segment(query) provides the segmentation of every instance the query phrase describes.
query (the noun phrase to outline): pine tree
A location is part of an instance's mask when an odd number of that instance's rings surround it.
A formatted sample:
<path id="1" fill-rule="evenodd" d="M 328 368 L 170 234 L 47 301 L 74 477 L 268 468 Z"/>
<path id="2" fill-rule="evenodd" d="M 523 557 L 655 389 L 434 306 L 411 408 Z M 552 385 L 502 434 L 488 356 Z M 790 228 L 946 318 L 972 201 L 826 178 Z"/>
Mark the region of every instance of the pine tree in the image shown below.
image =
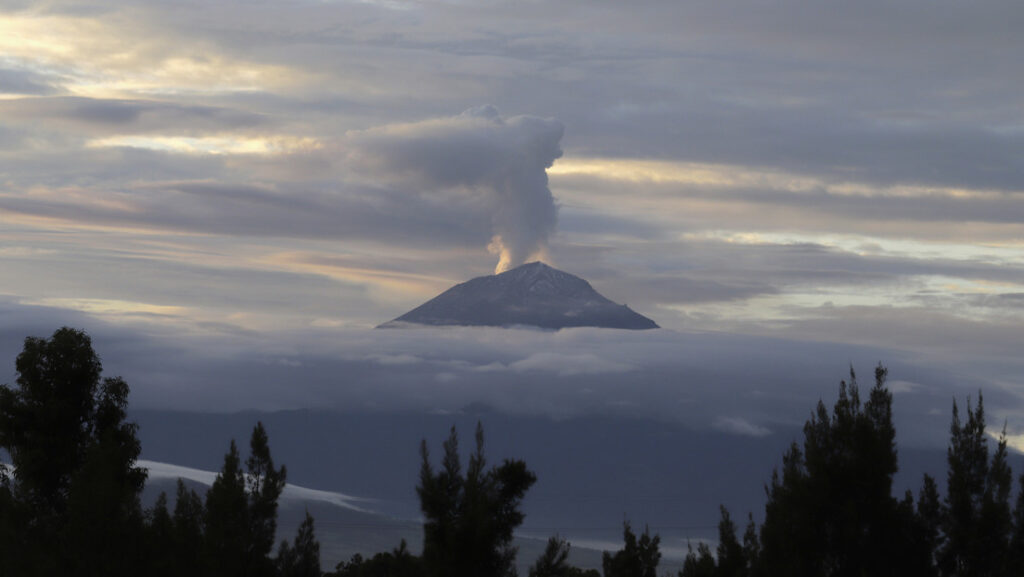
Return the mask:
<path id="1" fill-rule="evenodd" d="M 709 547 L 706 543 L 701 542 L 695 551 L 689 543 L 688 546 L 688 552 L 684 562 L 683 567 L 679 573 L 679 577 L 716 577 L 718 574 L 718 567 Z"/>
<path id="2" fill-rule="evenodd" d="M 147 566 L 149 575 L 153 577 L 172 577 L 180 574 L 175 568 L 175 553 L 173 545 L 174 530 L 172 517 L 168 509 L 168 500 L 166 492 L 161 492 L 152 508 L 148 513 L 148 524 L 146 533 L 147 541 Z"/>
<path id="3" fill-rule="evenodd" d="M 246 572 L 251 577 L 269 576 L 274 572 L 273 564 L 269 557 L 274 544 L 276 529 L 277 501 L 284 487 L 286 479 L 286 470 L 284 466 L 279 469 L 275 469 L 268 442 L 268 437 L 262 423 L 258 422 L 252 433 L 250 441 L 250 455 L 246 462 L 247 472 L 245 477 L 248 496 L 248 519 Z"/>
<path id="4" fill-rule="evenodd" d="M 891 560 L 900 558 L 900 538 L 909 531 L 898 501 L 891 496 L 892 478 L 898 468 L 891 409 L 892 395 L 885 387 L 887 370 L 880 366 L 875 369 L 875 382 L 866 404 L 861 404 L 855 373 L 851 367 L 849 383 L 840 382 L 839 396 L 830 414 L 821 401 L 805 426 L 803 450 L 795 442 L 783 458 L 782 476 L 775 472 L 769 485 L 765 521 L 760 534 L 761 555 L 758 564 L 758 575 L 822 576 L 906 574 L 907 569 L 896 566 Z"/>
<path id="5" fill-rule="evenodd" d="M 304 520 L 297 531 L 295 539 L 291 545 L 286 541 L 282 541 L 278 553 L 276 562 L 278 574 L 282 577 L 320 577 L 321 573 L 320 564 L 320 546 L 315 536 L 314 521 L 307 509 Z"/>
<path id="6" fill-rule="evenodd" d="M 1024 474 L 1022 474 L 1018 483 L 1019 488 L 1015 506 L 1013 512 L 1013 530 L 1006 564 L 1008 569 L 1024 567 Z"/>
<path id="7" fill-rule="evenodd" d="M 1004 431 L 990 462 L 987 440 L 983 400 L 980 392 L 977 407 L 972 410 L 969 398 L 967 402 L 967 421 L 961 423 L 958 407 L 954 399 L 948 452 L 947 491 L 943 513 L 943 530 L 945 541 L 939 553 L 939 568 L 942 575 L 962 577 L 983 577 L 999 575 L 1007 561 L 1012 523 L 1009 507 L 1009 497 L 1012 474 L 1006 462 L 1006 439 Z"/>
<path id="8" fill-rule="evenodd" d="M 760 543 L 758 535 L 757 526 L 753 518 L 752 513 L 748 513 L 748 522 L 743 535 L 743 553 L 747 563 L 747 569 L 748 575 L 757 575 L 757 564 L 760 557 Z"/>
<path id="9" fill-rule="evenodd" d="M 571 545 L 566 540 L 561 538 L 556 535 L 549 538 L 545 550 L 529 570 L 528 577 L 567 577 L 570 573 L 570 567 L 567 562 Z"/>
<path id="10" fill-rule="evenodd" d="M 211 570 L 210 566 L 209 551 L 205 541 L 204 528 L 206 515 L 203 500 L 196 491 L 187 488 L 183 480 L 178 478 L 176 489 L 176 497 L 172 520 L 172 537 L 169 545 L 173 552 L 174 575 L 206 576 Z"/>
<path id="11" fill-rule="evenodd" d="M 406 541 L 403 539 L 398 547 L 391 552 L 379 553 L 369 560 L 364 560 L 361 555 L 356 554 L 347 562 L 342 562 L 337 565 L 334 573 L 325 575 L 325 577 L 422 577 L 425 573 L 421 559 L 411 554 L 408 550 Z"/>
<path id="12" fill-rule="evenodd" d="M 660 536 L 656 535 L 652 537 L 646 527 L 644 531 L 639 538 L 634 534 L 628 521 L 623 523 L 624 548 L 613 554 L 604 551 L 602 558 L 602 565 L 604 577 L 656 577 L 661 555 L 659 548 Z"/>
<path id="13" fill-rule="evenodd" d="M 242 471 L 238 450 L 234 440 L 232 440 L 222 468 L 207 493 L 205 507 L 204 539 L 213 574 L 226 577 L 247 577 L 246 566 L 249 551 L 247 535 L 249 524 L 249 516 L 245 477 Z"/>
<path id="14" fill-rule="evenodd" d="M 719 541 L 716 552 L 717 562 L 716 576 L 721 577 L 746 577 L 748 573 L 748 564 L 743 545 L 741 545 L 736 536 L 736 528 L 730 517 L 728 511 L 724 506 L 720 506 L 721 518 L 718 528 Z"/>
<path id="15" fill-rule="evenodd" d="M 456 429 L 452 427 L 448 440 L 443 444 L 444 454 L 441 471 L 434 472 L 425 441 L 421 445 L 422 464 L 417 492 L 425 519 L 424 530 L 423 563 L 428 575 L 442 577 L 502 577 L 514 575 L 517 548 L 512 545 L 513 530 L 522 523 L 524 516 L 520 509 L 522 498 L 537 478 L 520 460 L 505 460 L 500 466 L 487 469 L 483 449 L 484 441 L 482 425 L 478 423 L 476 431 L 476 449 L 469 460 L 466 472 L 462 474 Z"/>
<path id="16" fill-rule="evenodd" d="M 937 556 L 942 547 L 943 537 L 941 530 L 943 519 L 943 511 L 935 479 L 925 473 L 916 506 L 916 515 L 922 549 L 925 556 L 926 575 L 937 575 Z"/>

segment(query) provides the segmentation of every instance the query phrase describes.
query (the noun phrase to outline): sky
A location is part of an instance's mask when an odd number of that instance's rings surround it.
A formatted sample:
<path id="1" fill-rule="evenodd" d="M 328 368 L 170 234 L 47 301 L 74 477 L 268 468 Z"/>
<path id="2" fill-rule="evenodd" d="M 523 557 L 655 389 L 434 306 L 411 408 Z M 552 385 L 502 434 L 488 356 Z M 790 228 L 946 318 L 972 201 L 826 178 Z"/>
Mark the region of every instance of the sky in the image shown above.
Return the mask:
<path id="1" fill-rule="evenodd" d="M 920 443 L 943 443 L 951 402 L 984 390 L 990 420 L 1024 436 L 1024 77 L 1019 73 L 1024 7 L 1016 0 L 629 2 L 583 1 L 3 1 L 0 5 L 0 334 L 5 359 L 14 357 L 25 334 L 45 335 L 64 323 L 90 330 L 109 370 L 125 374 L 138 406 L 217 410 L 308 407 L 453 409 L 477 401 L 524 413 L 625 412 L 755 436 L 804 420 L 819 397 L 830 398 L 852 362 L 864 380 L 878 361 L 888 365 L 902 431 Z M 642 335 L 584 329 L 550 333 L 494 330 L 374 331 L 372 327 L 398 316 L 454 284 L 537 258 L 585 278 L 606 296 L 656 320 L 665 329 Z M 0 382 L 14 381 L 13 368 L 0 372 Z"/>

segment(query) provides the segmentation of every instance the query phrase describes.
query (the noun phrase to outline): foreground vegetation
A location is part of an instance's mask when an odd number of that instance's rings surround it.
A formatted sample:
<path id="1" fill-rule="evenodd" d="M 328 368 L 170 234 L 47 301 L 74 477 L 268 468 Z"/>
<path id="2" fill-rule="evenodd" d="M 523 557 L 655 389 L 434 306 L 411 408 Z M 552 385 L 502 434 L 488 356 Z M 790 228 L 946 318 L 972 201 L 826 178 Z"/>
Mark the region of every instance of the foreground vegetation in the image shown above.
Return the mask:
<path id="1" fill-rule="evenodd" d="M 464 469 L 454 428 L 443 445 L 440 465 L 436 469 L 424 441 L 418 492 L 424 519 L 423 554 L 411 555 L 404 540 L 396 549 L 366 559 L 358 555 L 325 574 L 321 570 L 313 517 L 308 514 L 293 539 L 275 544 L 277 503 L 286 482 L 287 470 L 274 464 L 262 423 L 254 426 L 245 462 L 232 440 L 214 484 L 202 496 L 179 480 L 172 504 L 165 493 L 147 510 L 139 503 L 147 472 L 135 465 L 141 449 L 134 424 L 125 421 L 129 386 L 120 378 L 102 378 L 100 362 L 86 333 L 62 327 L 48 339 L 28 338 L 16 362 L 17 386 L 0 386 L 0 446 L 10 456 L 11 466 L 0 466 L 0 575 L 319 577 L 503 577 L 516 574 L 513 532 L 522 522 L 521 501 L 537 478 L 519 459 L 487 467 L 482 426 L 477 426 L 474 449 Z M 1019 576 L 1024 566 L 1024 488 L 1011 508 L 1012 480 L 1004 432 L 992 451 L 987 439 L 983 401 L 967 402 L 965 420 L 954 401 L 944 497 L 933 477 L 925 475 L 917 495 L 892 496 L 892 481 L 898 465 L 887 372 L 881 365 L 864 404 L 854 374 L 840 385 L 838 399 L 830 412 L 822 402 L 804 427 L 804 443 L 792 445 L 768 485 L 764 523 L 757 527 L 751 515 L 742 536 L 723 506 L 716 551 L 702 543 L 691 549 L 679 577 L 844 576 Z M 645 529 L 639 536 L 626 523 L 623 549 L 603 556 L 601 573 L 568 565 L 569 543 L 555 535 L 528 572 L 531 577 L 655 577 L 660 559 L 660 538 Z"/>

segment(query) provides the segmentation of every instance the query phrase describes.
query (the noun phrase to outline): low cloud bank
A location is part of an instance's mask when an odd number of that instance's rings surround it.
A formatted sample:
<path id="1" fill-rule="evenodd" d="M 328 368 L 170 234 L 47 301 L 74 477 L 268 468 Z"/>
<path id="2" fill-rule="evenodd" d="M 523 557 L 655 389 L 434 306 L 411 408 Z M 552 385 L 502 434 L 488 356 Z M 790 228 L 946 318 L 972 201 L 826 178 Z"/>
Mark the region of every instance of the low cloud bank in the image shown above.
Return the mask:
<path id="1" fill-rule="evenodd" d="M 1006 420 L 1010 434 L 1024 432 L 1024 405 L 1003 374 L 1020 367 L 967 363 L 953 355 L 944 363 L 903 351 L 842 344 L 715 333 L 678 332 L 663 330 L 636 332 L 583 328 L 556 332 L 481 328 L 430 328 L 386 331 L 325 329 L 271 333 L 227 333 L 187 334 L 105 324 L 84 314 L 0 301 L 0 314 L 7 320 L 0 334 L 0 351 L 7 382 L 14 382 L 14 360 L 26 335 L 47 335 L 63 323 L 89 330 L 109 375 L 123 375 L 131 385 L 133 407 L 212 412 L 309 408 L 348 412 L 393 411 L 457 413 L 470 406 L 484 405 L 509 414 L 541 415 L 557 419 L 596 414 L 617 415 L 683 423 L 694 428 L 757 436 L 804 422 L 820 398 L 830 405 L 851 364 L 860 371 L 862 390 L 871 386 L 872 367 L 880 361 L 888 366 L 895 382 L 895 410 L 901 444 L 939 446 L 946 442 L 951 402 L 983 389 L 993 424 Z"/>

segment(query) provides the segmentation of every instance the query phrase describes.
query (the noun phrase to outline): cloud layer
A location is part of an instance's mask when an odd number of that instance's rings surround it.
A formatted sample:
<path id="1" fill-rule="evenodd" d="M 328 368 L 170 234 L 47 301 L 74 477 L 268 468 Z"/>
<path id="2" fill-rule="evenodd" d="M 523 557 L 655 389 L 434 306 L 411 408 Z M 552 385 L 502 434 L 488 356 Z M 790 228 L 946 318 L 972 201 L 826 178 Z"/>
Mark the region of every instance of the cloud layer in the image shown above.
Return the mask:
<path id="1" fill-rule="evenodd" d="M 708 333 L 712 342 L 778 339 L 796 362 L 824 342 L 840 351 L 878 350 L 866 363 L 898 357 L 909 366 L 954 370 L 939 406 L 943 413 L 953 391 L 1000 390 L 1010 416 L 1024 387 L 1017 345 L 1024 336 L 1024 226 L 1022 76 L 1018 73 L 1024 11 L 1018 1 L 865 3 L 812 6 L 803 1 L 643 2 L 332 2 L 262 3 L 72 2 L 6 3 L 0 10 L 0 292 L 12 332 L 37 313 L 53 323 L 112 327 L 127 351 L 151 337 L 180 354 L 161 387 L 174 391 L 174 373 L 205 349 L 188 341 L 232 343 L 224 360 L 204 359 L 216 381 L 200 376 L 213 406 L 230 406 L 246 340 L 300 352 L 315 338 L 336 338 L 364 359 L 332 366 L 330 349 L 317 364 L 364 375 L 383 390 L 426 369 L 432 393 L 467 401 L 471 375 L 491 383 L 603 381 L 600 392 L 621 405 L 674 406 L 663 383 L 698 373 L 719 384 L 730 371 L 669 364 L 663 373 L 650 369 Z M 562 348 L 547 334 L 529 346 L 518 337 L 482 350 L 472 337 L 439 337 L 453 350 L 476 350 L 479 356 L 448 366 L 438 359 L 458 354 L 419 346 L 418 339 L 361 333 L 457 283 L 493 270 L 492 242 L 504 267 L 540 255 L 686 338 L 625 347 L 653 352 L 627 356 L 607 343 Z M 772 425 L 756 414 L 722 408 L 704 424 L 753 434 Z M 716 368 L 743 364 L 749 352 L 731 342 Z M 308 370 L 313 359 L 276 354 L 282 370 Z M 630 401 L 611 383 L 633 381 L 651 397 Z M 530 404 L 496 384 L 488 401 Z M 143 386 L 152 404 L 181 397 Z M 268 407 L 285 398 L 266 386 Z M 536 406 L 554 403 L 539 387 Z M 568 403 L 592 406 L 581 393 Z"/>
<path id="2" fill-rule="evenodd" d="M 773 337 L 659 330 L 637 332 L 596 329 L 549 331 L 449 327 L 400 330 L 329 328 L 271 332 L 228 332 L 225 327 L 199 327 L 183 330 L 160 314 L 139 311 L 129 323 L 104 323 L 84 314 L 71 315 L 64 309 L 3 303 L 0 316 L 6 320 L 0 335 L 0 373 L 14 380 L 13 362 L 25 335 L 47 336 L 59 322 L 88 329 L 103 360 L 106 374 L 123 376 L 132 386 L 132 407 L 214 412 L 249 410 L 315 409 L 348 412 L 411 412 L 454 413 L 479 405 L 510 414 L 560 419 L 574 416 L 609 415 L 680 423 L 690 428 L 759 437 L 800 426 L 820 398 L 831 404 L 840 379 L 846 379 L 851 366 L 859 370 L 863 387 L 869 387 L 872 368 L 882 361 L 894 378 L 895 412 L 901 445 L 941 447 L 946 443 L 951 402 L 983 390 L 992 423 L 1006 421 L 1010 434 L 1024 434 L 1024 396 L 1010 383 L 1024 368 L 1020 359 L 995 350 L 990 356 L 955 348 L 955 334 L 930 345 L 947 351 L 941 357 L 906 349 L 833 343 Z"/>

